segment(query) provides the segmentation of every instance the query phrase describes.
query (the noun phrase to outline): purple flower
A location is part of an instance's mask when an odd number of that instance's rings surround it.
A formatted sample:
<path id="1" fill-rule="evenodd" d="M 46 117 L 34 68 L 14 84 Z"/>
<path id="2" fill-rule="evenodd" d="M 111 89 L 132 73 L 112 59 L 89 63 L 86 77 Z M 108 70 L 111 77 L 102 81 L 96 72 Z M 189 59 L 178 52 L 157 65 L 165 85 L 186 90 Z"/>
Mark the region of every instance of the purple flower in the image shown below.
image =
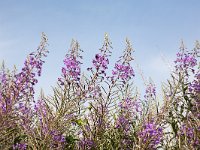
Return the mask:
<path id="1" fill-rule="evenodd" d="M 197 64 L 197 60 L 196 55 L 197 57 L 199 52 L 194 51 L 196 52 L 191 51 L 193 52 L 191 52 L 185 51 L 185 48 L 181 48 L 180 50 L 181 51 L 177 53 L 177 57 L 175 61 L 174 61 L 176 65 L 175 64 L 176 71 L 181 72 L 183 72 L 186 76 L 188 79 L 189 75 L 189 71 L 192 71 L 193 74 L 195 70 L 194 69 L 194 68 Z"/>
<path id="2" fill-rule="evenodd" d="M 80 150 L 81 149 L 86 149 L 90 150 L 94 148 L 95 148 L 95 144 L 93 140 L 89 139 L 82 139 L 79 143 Z"/>
<path id="3" fill-rule="evenodd" d="M 4 70 L 0 72 L 0 76 L 1 86 L 5 84 L 7 80 L 5 70 Z"/>
<path id="4" fill-rule="evenodd" d="M 14 82 L 15 86 L 14 90 L 18 90 L 12 92 L 19 95 L 15 95 L 15 99 L 21 99 L 19 98 L 24 97 L 27 99 L 33 99 L 33 96 L 35 92 L 33 87 L 38 81 L 36 78 L 36 73 L 37 75 L 37 76 L 41 76 L 41 74 L 42 66 L 44 62 L 42 59 L 42 57 L 46 57 L 46 54 L 50 52 L 47 50 L 46 49 L 47 39 L 46 41 L 46 36 L 43 34 L 41 43 L 36 52 L 31 53 L 27 58 L 24 63 L 24 67 L 23 67 L 21 72 L 15 75 Z"/>
<path id="5" fill-rule="evenodd" d="M 112 72 L 113 76 L 117 77 L 123 81 L 126 81 L 130 79 L 135 76 L 133 69 L 130 65 L 130 64 L 125 65 L 125 64 L 116 63 L 115 65 L 115 69 L 114 67 L 115 70 L 112 70 Z"/>
<path id="6" fill-rule="evenodd" d="M 76 81 L 79 81 L 81 72 L 80 65 L 81 64 L 76 58 L 71 56 L 72 57 L 68 57 L 64 59 L 65 68 L 64 66 L 62 69 L 62 73 L 64 77 L 69 77 L 67 78 L 72 79 Z"/>
<path id="7" fill-rule="evenodd" d="M 195 78 L 193 82 L 191 83 L 189 88 L 191 92 L 198 93 L 200 93 L 200 73 L 199 73 L 195 75 Z"/>
<path id="8" fill-rule="evenodd" d="M 154 121 L 150 121 L 152 122 L 148 122 L 143 124 L 143 128 L 141 130 L 138 134 L 138 135 L 141 139 L 143 144 L 148 146 L 147 147 L 147 148 L 152 149 L 156 149 L 156 148 L 161 142 L 163 138 L 163 129 L 157 125 Z"/>
<path id="9" fill-rule="evenodd" d="M 38 100 L 36 104 L 34 105 L 34 109 L 37 114 L 41 116 L 46 116 L 47 113 L 46 106 L 43 100 Z"/>
<path id="10" fill-rule="evenodd" d="M 40 77 L 41 73 L 42 66 L 44 62 L 41 58 L 46 57 L 46 53 L 48 53 L 48 50 L 46 50 L 46 46 L 47 42 L 46 37 L 43 33 L 41 43 L 36 52 L 31 53 L 27 58 L 24 63 L 24 66 L 21 71 L 22 72 L 16 73 L 16 71 L 11 72 L 5 71 L 5 70 L 4 66 L 2 70 L 0 73 L 0 78 L 1 82 L 0 87 L 0 93 L 1 97 L 0 102 L 1 109 L 5 112 L 12 112 L 14 107 L 16 107 L 12 105 L 19 105 L 16 103 L 23 101 L 29 102 L 34 99 L 34 92 L 35 94 L 34 87 L 37 82 L 38 82 L 36 78 L 36 74 Z"/>
<path id="11" fill-rule="evenodd" d="M 98 77 L 100 77 L 102 82 L 103 79 L 104 81 L 104 76 L 106 76 L 106 71 L 108 68 L 109 61 L 108 58 L 110 56 L 111 52 L 109 49 L 112 48 L 111 45 L 111 43 L 109 39 L 107 34 L 106 33 L 104 43 L 102 48 L 100 50 L 99 48 L 100 52 L 101 53 L 96 54 L 93 60 L 92 59 L 93 67 L 91 67 L 87 68 L 87 70 L 92 72 L 94 76 L 93 75 L 92 80 L 94 80 Z"/>
<path id="12" fill-rule="evenodd" d="M 194 56 L 188 55 L 190 54 L 185 54 L 177 53 L 177 58 L 175 62 L 179 68 L 180 69 L 191 67 L 192 68 L 197 65 L 197 61 Z"/>
<path id="13" fill-rule="evenodd" d="M 131 61 L 133 60 L 132 55 L 133 48 L 132 47 L 129 40 L 127 38 L 126 41 L 126 49 L 124 51 L 124 55 L 120 57 L 120 58 L 115 65 L 114 69 L 112 71 L 112 76 L 110 77 L 112 82 L 115 80 L 113 79 L 119 79 L 124 83 L 125 83 L 133 77 L 135 76 L 134 70 L 133 69 L 130 64 Z"/>
<path id="14" fill-rule="evenodd" d="M 51 137 L 52 135 L 52 140 L 56 143 L 61 143 L 65 142 L 65 137 L 56 130 L 54 130 L 50 132 Z"/>
<path id="15" fill-rule="evenodd" d="M 64 60 L 64 62 L 63 60 L 65 66 L 63 67 L 62 68 L 62 77 L 64 78 L 58 78 L 58 83 L 59 81 L 60 85 L 64 85 L 64 83 L 66 80 L 69 81 L 74 80 L 72 81 L 78 82 L 80 80 L 81 70 L 81 66 L 80 68 L 81 62 L 80 63 L 79 58 L 82 59 L 82 56 L 80 56 L 79 51 L 81 51 L 83 50 L 80 50 L 79 45 L 77 41 L 72 40 L 71 47 L 69 50 L 69 54 L 67 54 Z"/>
<path id="16" fill-rule="evenodd" d="M 47 118 L 47 112 L 48 114 L 47 108 L 44 101 L 43 100 L 39 100 L 35 103 L 34 108 L 34 112 L 33 112 L 36 116 L 38 118 L 39 124 L 41 128 L 43 134 L 47 134 L 49 131 L 48 124 L 48 120 L 51 118 Z"/>
<path id="17" fill-rule="evenodd" d="M 122 100 L 119 104 L 120 109 L 120 113 L 115 123 L 115 127 L 119 129 L 123 129 L 123 132 L 126 134 L 130 131 L 132 120 L 134 120 L 134 118 L 139 114 L 137 113 L 141 114 L 141 107 L 139 102 L 128 97 L 128 98 Z"/>
<path id="18" fill-rule="evenodd" d="M 199 132 L 195 130 L 195 127 L 191 127 L 184 123 L 185 124 L 182 124 L 178 133 L 178 134 L 181 138 L 182 140 L 188 142 L 184 144 L 186 144 L 189 145 L 187 144 L 194 146 L 192 147 L 197 148 L 199 147 L 198 143 L 200 142 L 198 138 L 199 137 L 195 135 Z M 198 130 L 200 127 L 197 128 L 197 129 Z"/>
<path id="19" fill-rule="evenodd" d="M 154 98 L 152 99 L 155 99 L 156 95 L 156 88 L 154 84 L 153 83 L 149 83 L 146 87 L 145 95 L 143 96 L 147 99 L 146 100 Z"/>
<path id="20" fill-rule="evenodd" d="M 107 68 L 108 70 L 109 59 L 108 61 L 107 55 L 104 55 L 100 53 L 101 54 L 96 54 L 95 57 L 92 62 L 95 68 L 99 74 L 104 74 L 104 76 L 106 76 L 105 71 Z"/>
<path id="21" fill-rule="evenodd" d="M 130 126 L 131 127 L 129 122 L 130 122 L 128 118 L 127 118 L 123 115 L 121 115 L 117 118 L 115 127 L 119 129 L 123 129 L 123 130 L 125 134 L 130 130 Z"/>
<path id="22" fill-rule="evenodd" d="M 6 112 L 6 105 L 4 101 L 3 102 L 3 98 L 1 94 L 1 90 L 0 92 L 0 112 L 1 110 L 3 114 L 4 113 Z"/>
<path id="23" fill-rule="evenodd" d="M 119 104 L 120 109 L 124 112 L 128 112 L 132 114 L 133 115 L 135 115 L 138 111 L 140 114 L 141 110 L 141 106 L 140 103 L 136 100 L 130 99 L 132 98 L 127 97 L 126 99 L 122 100 Z"/>
<path id="24" fill-rule="evenodd" d="M 189 91 L 192 98 L 193 96 L 192 103 L 192 108 L 191 110 L 193 114 L 196 118 L 200 119 L 200 114 L 198 110 L 199 110 L 200 106 L 200 99 L 199 95 L 200 91 L 200 73 L 197 73 L 195 76 L 194 80 L 189 85 Z"/>
<path id="25" fill-rule="evenodd" d="M 19 143 L 18 143 L 14 145 L 13 148 L 15 150 L 26 150 L 27 148 L 27 144 Z"/>

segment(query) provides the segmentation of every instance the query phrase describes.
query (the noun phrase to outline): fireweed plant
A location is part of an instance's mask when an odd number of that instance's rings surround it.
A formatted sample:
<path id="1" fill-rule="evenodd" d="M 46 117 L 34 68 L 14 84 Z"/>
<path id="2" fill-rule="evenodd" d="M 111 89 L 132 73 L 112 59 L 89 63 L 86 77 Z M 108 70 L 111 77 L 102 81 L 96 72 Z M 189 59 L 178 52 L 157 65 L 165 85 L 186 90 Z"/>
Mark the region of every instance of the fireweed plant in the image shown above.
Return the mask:
<path id="1" fill-rule="evenodd" d="M 67 150 L 144 150 L 169 149 L 173 150 L 177 149 L 184 150 L 192 149 L 196 150 L 200 149 L 200 64 L 199 60 L 200 54 L 200 43 L 197 41 L 193 50 L 187 50 L 182 41 L 180 49 L 174 62 L 174 69 L 171 76 L 163 86 L 162 98 L 157 97 L 156 87 L 153 81 L 145 81 L 145 88 L 143 97 L 134 86 L 135 70 L 130 64 L 134 61 L 132 44 L 127 38 L 125 41 L 125 48 L 123 54 L 116 62 L 113 68 L 109 65 L 109 60 L 112 54 L 113 49 L 112 44 L 107 34 L 105 34 L 103 45 L 95 55 L 92 61 L 92 66 L 88 67 L 86 71 L 81 70 L 82 60 L 82 51 L 79 44 L 76 40 L 72 40 L 71 45 L 63 61 L 63 66 L 61 69 L 61 74 L 57 81 L 57 85 L 53 89 L 52 95 L 46 97 L 42 91 L 38 100 L 34 96 L 34 89 L 42 70 L 42 66 L 49 51 L 46 49 L 47 45 L 47 36 L 43 33 L 39 47 L 36 51 L 28 55 L 24 63 L 24 67 L 19 71 L 15 68 L 11 71 L 7 69 L 2 62 L 0 74 L 0 149 L 19 150 L 44 150 L 48 149 Z"/>

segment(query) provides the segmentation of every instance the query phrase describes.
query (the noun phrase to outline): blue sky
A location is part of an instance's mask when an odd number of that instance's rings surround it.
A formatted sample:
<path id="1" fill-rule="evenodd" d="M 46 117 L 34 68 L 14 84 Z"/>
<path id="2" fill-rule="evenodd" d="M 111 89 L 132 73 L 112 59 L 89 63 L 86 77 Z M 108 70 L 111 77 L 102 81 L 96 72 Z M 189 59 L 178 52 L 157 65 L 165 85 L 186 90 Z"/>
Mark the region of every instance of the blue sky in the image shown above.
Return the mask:
<path id="1" fill-rule="evenodd" d="M 38 91 L 41 87 L 48 93 L 59 77 L 61 68 L 63 64 L 63 59 L 70 45 L 71 39 L 74 38 L 78 40 L 83 51 L 84 63 L 83 68 L 91 64 L 92 59 L 102 45 L 104 33 L 108 33 L 113 43 L 113 54 L 111 60 L 111 65 L 116 61 L 124 49 L 126 36 L 131 40 L 135 51 L 134 55 L 135 59 L 133 63 L 134 68 L 138 64 L 144 73 L 145 77 L 151 77 L 159 87 L 161 81 L 165 81 L 169 74 L 168 68 L 163 59 L 172 62 L 179 47 L 182 38 L 188 48 L 193 48 L 194 41 L 200 39 L 200 1 L 198 0 L 138 0 L 103 0 L 99 1 L 91 0 L 75 0 L 71 1 L 67 0 L 36 0 L 32 1 L 14 0 L 0 0 L 0 61 L 5 61 L 7 66 L 11 69 L 14 64 L 19 68 L 22 67 L 25 58 L 28 54 L 36 49 L 39 43 L 41 32 L 45 32 L 49 39 L 49 48 L 50 53 L 47 58 L 43 70 L 43 75 L 39 80 L 40 83 L 36 86 Z M 134 82 L 140 87 L 142 82 L 138 74 Z"/>

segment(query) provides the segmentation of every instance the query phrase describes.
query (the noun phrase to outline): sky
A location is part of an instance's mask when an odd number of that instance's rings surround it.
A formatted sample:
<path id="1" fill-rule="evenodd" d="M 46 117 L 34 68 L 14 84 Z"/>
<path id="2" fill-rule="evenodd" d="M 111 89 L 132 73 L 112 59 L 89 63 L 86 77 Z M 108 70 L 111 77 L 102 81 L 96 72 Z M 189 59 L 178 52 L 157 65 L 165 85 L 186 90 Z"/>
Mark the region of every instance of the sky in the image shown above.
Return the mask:
<path id="1" fill-rule="evenodd" d="M 37 86 L 37 93 L 42 87 L 46 94 L 50 94 L 52 86 L 56 84 L 57 79 L 60 75 L 64 57 L 69 47 L 72 38 L 78 40 L 82 50 L 84 50 L 83 57 L 83 70 L 92 65 L 92 59 L 102 46 L 105 32 L 108 33 L 113 45 L 113 49 L 112 58 L 110 58 L 111 68 L 118 59 L 125 47 L 125 40 L 127 36 L 132 43 L 134 50 L 133 56 L 135 59 L 132 64 L 135 70 L 136 74 L 134 81 L 136 86 L 142 87 L 143 82 L 138 70 L 142 70 L 145 78 L 151 77 L 159 89 L 162 81 L 164 83 L 169 76 L 169 65 L 173 64 L 175 58 L 182 39 L 188 49 L 193 49 L 195 40 L 200 40 L 200 1 L 198 0 L 120 0 L 70 0 L 36 0 L 32 1 L 22 0 L 0 0 L 0 62 L 5 61 L 6 66 L 12 69 L 15 64 L 19 71 L 23 64 L 25 59 L 28 54 L 36 49 L 39 44 L 41 33 L 45 32 L 49 40 L 49 44 L 48 49 L 50 52 L 43 67 L 42 75 Z"/>

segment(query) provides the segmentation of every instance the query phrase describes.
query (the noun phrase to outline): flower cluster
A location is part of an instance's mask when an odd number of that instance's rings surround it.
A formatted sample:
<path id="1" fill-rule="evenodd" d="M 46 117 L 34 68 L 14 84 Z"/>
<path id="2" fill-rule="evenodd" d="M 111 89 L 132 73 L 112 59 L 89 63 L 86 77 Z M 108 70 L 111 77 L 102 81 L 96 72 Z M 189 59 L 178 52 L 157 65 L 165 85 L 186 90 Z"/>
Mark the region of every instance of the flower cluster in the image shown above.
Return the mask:
<path id="1" fill-rule="evenodd" d="M 14 150 L 20 150 L 18 149 L 22 150 L 26 150 L 27 148 L 27 144 L 20 143 L 16 143 L 13 147 Z"/>
<path id="2" fill-rule="evenodd" d="M 178 131 L 178 134 L 182 140 L 188 142 L 185 144 L 191 145 L 195 148 L 199 148 L 200 141 L 197 136 L 199 135 L 195 135 L 195 128 L 193 127 L 188 127 L 188 125 L 184 124 L 181 126 L 179 133 Z M 200 128 L 199 128 L 197 132 L 199 132 L 200 130 Z"/>
<path id="3" fill-rule="evenodd" d="M 141 114 L 142 109 L 141 108 L 140 103 L 136 100 L 132 98 L 128 97 L 127 98 L 122 100 L 119 104 L 119 113 L 115 121 L 115 127 L 120 134 L 121 135 L 120 139 L 120 143 L 127 146 L 124 146 L 120 147 L 124 149 L 132 147 L 133 142 L 131 136 L 131 134 L 134 130 L 134 125 L 135 125 L 137 120 Z"/>
<path id="4" fill-rule="evenodd" d="M 7 86 L 9 82 L 9 79 L 6 73 L 5 74 L 5 70 L 4 70 L 0 72 L 0 78 L 1 82 L 0 83 L 0 111 L 1 113 L 5 113 L 7 108 L 9 108 L 6 106 L 11 104 L 10 98 L 6 98 L 6 101 L 4 101 L 4 93 L 5 93 L 9 90 Z"/>
<path id="5" fill-rule="evenodd" d="M 52 142 L 53 140 L 51 147 L 53 148 L 57 148 L 58 145 L 55 144 L 61 143 L 65 143 L 66 139 L 65 141 L 65 136 L 64 136 L 60 133 L 58 133 L 60 132 L 56 130 L 52 130 L 51 132 L 50 130 L 50 135 L 52 138 Z"/>
<path id="6" fill-rule="evenodd" d="M 80 69 L 81 62 L 79 61 L 79 57 L 81 60 L 82 56 L 80 56 L 79 51 L 83 51 L 78 47 L 80 47 L 78 42 L 74 40 L 72 40 L 71 44 L 71 48 L 69 50 L 69 54 L 67 54 L 64 60 L 64 62 L 63 60 L 65 66 L 63 67 L 62 68 L 62 75 L 64 78 L 65 79 L 61 78 L 58 78 L 58 82 L 59 81 L 61 85 L 64 85 L 64 82 L 67 81 L 68 81 L 68 82 L 72 80 L 76 82 L 78 82 L 80 79 L 81 71 L 81 67 Z"/>
<path id="7" fill-rule="evenodd" d="M 34 106 L 34 111 L 35 115 L 37 118 L 39 122 L 38 127 L 39 125 L 39 130 L 41 130 L 40 137 L 41 135 L 41 138 L 45 137 L 47 134 L 48 136 L 51 140 L 52 141 L 50 147 L 53 148 L 58 148 L 59 145 L 57 144 L 65 143 L 65 136 L 63 136 L 63 134 L 59 131 L 53 127 L 49 123 L 48 124 L 49 120 L 53 120 L 54 117 L 49 115 L 49 111 L 48 113 L 47 107 L 44 101 L 45 100 L 38 100 Z"/>
<path id="8" fill-rule="evenodd" d="M 146 87 L 145 94 L 144 96 L 146 100 L 151 99 L 155 99 L 156 95 L 156 87 L 153 83 L 149 83 Z"/>
<path id="9" fill-rule="evenodd" d="M 129 40 L 127 38 L 126 41 L 126 49 L 124 51 L 124 55 L 120 57 L 120 58 L 116 64 L 115 62 L 115 66 L 113 71 L 112 69 L 112 75 L 114 75 L 111 78 L 112 82 L 114 79 L 115 78 L 119 79 L 124 83 L 129 80 L 133 77 L 135 76 L 134 70 L 133 69 L 130 64 L 131 61 L 133 60 L 132 55 L 133 48 L 132 47 Z"/>
<path id="10" fill-rule="evenodd" d="M 119 104 L 119 106 L 122 112 L 125 112 L 130 113 L 134 115 L 139 112 L 140 113 L 141 112 L 141 108 L 140 103 L 136 100 L 133 99 L 129 97 L 125 98 L 127 99 L 122 100 Z"/>
<path id="11" fill-rule="evenodd" d="M 100 73 L 105 75 L 106 76 L 105 70 L 109 68 L 108 67 L 109 61 L 107 57 L 101 54 L 96 54 L 95 56 L 95 60 L 94 58 L 93 61 L 92 60 L 94 66 L 99 73 L 100 71 Z"/>
<path id="12" fill-rule="evenodd" d="M 37 115 L 38 116 L 41 121 L 43 117 L 46 118 L 47 112 L 46 106 L 44 102 L 44 100 L 39 100 L 35 103 L 34 108 L 34 110 Z"/>
<path id="13" fill-rule="evenodd" d="M 200 93 L 200 73 L 199 73 L 195 75 L 195 79 L 190 85 L 190 90 L 192 93 L 192 91 L 196 93 Z"/>
<path id="14" fill-rule="evenodd" d="M 34 117 L 33 112 L 31 106 L 26 104 L 22 102 L 21 102 L 14 108 L 16 108 L 15 110 L 15 114 L 20 117 L 19 124 L 23 130 L 30 133 L 32 129 L 32 125 L 33 117 Z"/>
<path id="15" fill-rule="evenodd" d="M 41 69 L 42 63 L 39 63 L 39 62 L 35 60 L 35 58 L 31 56 L 32 57 L 28 57 L 24 64 L 26 65 L 22 68 L 22 72 L 18 73 L 20 74 L 15 75 L 15 83 L 16 87 L 19 86 L 21 86 L 18 88 L 21 88 L 21 92 L 19 96 L 19 97 L 23 97 L 24 95 L 28 96 L 29 94 L 34 95 L 35 90 L 34 92 L 33 86 L 39 81 L 35 78 L 36 74 L 33 71 L 34 68 L 38 69 L 37 70 L 38 75 L 40 75 L 41 71 Z M 21 84 L 23 85 L 20 85 Z"/>
<path id="16" fill-rule="evenodd" d="M 129 130 L 130 132 L 131 125 L 130 124 L 130 120 L 124 115 L 126 114 L 120 114 L 117 119 L 116 122 L 116 126 L 115 127 L 119 129 L 123 129 L 123 132 L 126 134 Z"/>
<path id="17" fill-rule="evenodd" d="M 93 73 L 89 77 L 85 76 L 81 76 L 81 61 L 80 50 L 78 42 L 73 40 L 69 52 L 65 57 L 61 75 L 58 86 L 53 88 L 53 95 L 47 97 L 42 93 L 38 99 L 34 99 L 34 89 L 35 85 L 38 81 L 37 77 L 41 76 L 41 70 L 44 62 L 43 59 L 48 52 L 46 48 L 47 37 L 43 35 L 41 44 L 36 52 L 30 54 L 25 61 L 24 66 L 21 72 L 17 73 L 17 69 L 11 72 L 2 67 L 0 70 L 0 149 L 50 149 L 54 150 L 58 149 L 62 150 L 67 149 L 91 150 L 98 149 L 160 149 L 199 149 L 200 141 L 200 137 L 199 133 L 200 115 L 199 111 L 200 105 L 200 79 L 199 68 L 197 68 L 200 45 L 197 44 L 196 48 L 192 52 L 186 51 L 183 47 L 177 55 L 175 67 L 176 71 L 171 73 L 172 77 L 163 87 L 163 95 L 164 103 L 157 101 L 155 85 L 151 82 L 145 83 L 146 89 L 144 96 L 144 100 L 140 100 L 140 93 L 135 85 L 129 83 L 135 74 L 131 65 L 133 49 L 128 38 L 126 41 L 126 48 L 123 54 L 116 63 L 110 75 L 108 69 L 111 44 L 106 34 L 103 46 L 92 62 L 94 67 L 88 69 Z"/>
<path id="18" fill-rule="evenodd" d="M 81 63 L 78 61 L 77 61 L 75 57 L 68 57 L 64 59 L 64 61 L 65 67 L 62 68 L 62 72 L 65 78 L 68 76 L 69 78 L 73 80 L 78 81 L 80 80 L 80 76 L 81 72 L 80 65 Z"/>
<path id="19" fill-rule="evenodd" d="M 111 52 L 109 49 L 112 48 L 111 44 L 110 39 L 109 39 L 107 34 L 105 34 L 104 41 L 104 43 L 101 49 L 99 49 L 100 51 L 100 53 L 96 54 L 94 59 L 92 60 L 93 66 L 94 67 L 87 68 L 87 70 L 92 72 L 94 76 L 93 79 L 94 77 L 93 81 L 97 76 L 101 76 L 101 79 L 104 79 L 103 75 L 104 76 L 106 76 L 106 72 L 105 72 L 108 68 L 109 61 L 108 57 L 110 56 Z"/>
<path id="20" fill-rule="evenodd" d="M 36 79 L 36 75 L 41 76 L 41 74 L 42 66 L 44 62 L 42 59 L 42 57 L 46 57 L 49 52 L 46 48 L 47 43 L 47 39 L 45 34 L 43 32 L 41 43 L 36 52 L 30 54 L 27 58 L 24 63 L 24 67 L 23 67 L 21 72 L 15 75 L 14 84 L 14 90 L 13 92 L 15 96 L 15 99 L 21 99 L 22 97 L 26 97 L 27 101 L 29 99 L 33 99 L 33 96 L 35 92 L 33 86 L 39 81 Z"/>
<path id="21" fill-rule="evenodd" d="M 176 71 L 183 72 L 188 78 L 189 74 L 189 71 L 192 71 L 192 73 L 195 73 L 195 69 L 194 68 L 197 64 L 197 58 L 200 52 L 198 48 L 196 48 L 192 51 L 191 52 L 186 50 L 186 49 L 182 41 L 181 45 L 180 50 L 177 54 L 177 57 L 175 61 L 174 61 L 176 65 L 175 64 Z"/>
<path id="22" fill-rule="evenodd" d="M 185 68 L 192 68 L 197 65 L 197 61 L 194 56 L 184 53 L 179 53 L 181 52 L 177 53 L 177 58 L 175 62 L 177 64 L 176 68 L 182 70 Z"/>
<path id="23" fill-rule="evenodd" d="M 112 71 L 113 76 L 119 76 L 117 77 L 123 81 L 129 80 L 130 79 L 135 76 L 133 69 L 130 65 L 131 64 L 124 65 L 126 64 L 122 64 L 116 63 L 115 66 L 115 70 Z"/>
<path id="24" fill-rule="evenodd" d="M 79 148 L 85 150 L 91 150 L 95 148 L 95 144 L 93 140 L 88 139 L 84 139 L 80 141 L 79 144 Z"/>
<path id="25" fill-rule="evenodd" d="M 144 147 L 147 149 L 156 149 L 156 148 L 160 143 L 161 145 L 161 143 L 163 139 L 163 129 L 156 124 L 155 121 L 152 120 L 152 121 L 145 123 L 144 124 L 142 129 L 138 134 L 138 135 L 141 139 L 141 142 L 144 143 Z"/>
<path id="26" fill-rule="evenodd" d="M 2 71 L 0 71 L 0 79 L 1 83 L 0 81 L 0 85 L 2 88 L 4 84 L 5 85 L 7 80 L 6 77 L 5 69 L 4 67 Z"/>

